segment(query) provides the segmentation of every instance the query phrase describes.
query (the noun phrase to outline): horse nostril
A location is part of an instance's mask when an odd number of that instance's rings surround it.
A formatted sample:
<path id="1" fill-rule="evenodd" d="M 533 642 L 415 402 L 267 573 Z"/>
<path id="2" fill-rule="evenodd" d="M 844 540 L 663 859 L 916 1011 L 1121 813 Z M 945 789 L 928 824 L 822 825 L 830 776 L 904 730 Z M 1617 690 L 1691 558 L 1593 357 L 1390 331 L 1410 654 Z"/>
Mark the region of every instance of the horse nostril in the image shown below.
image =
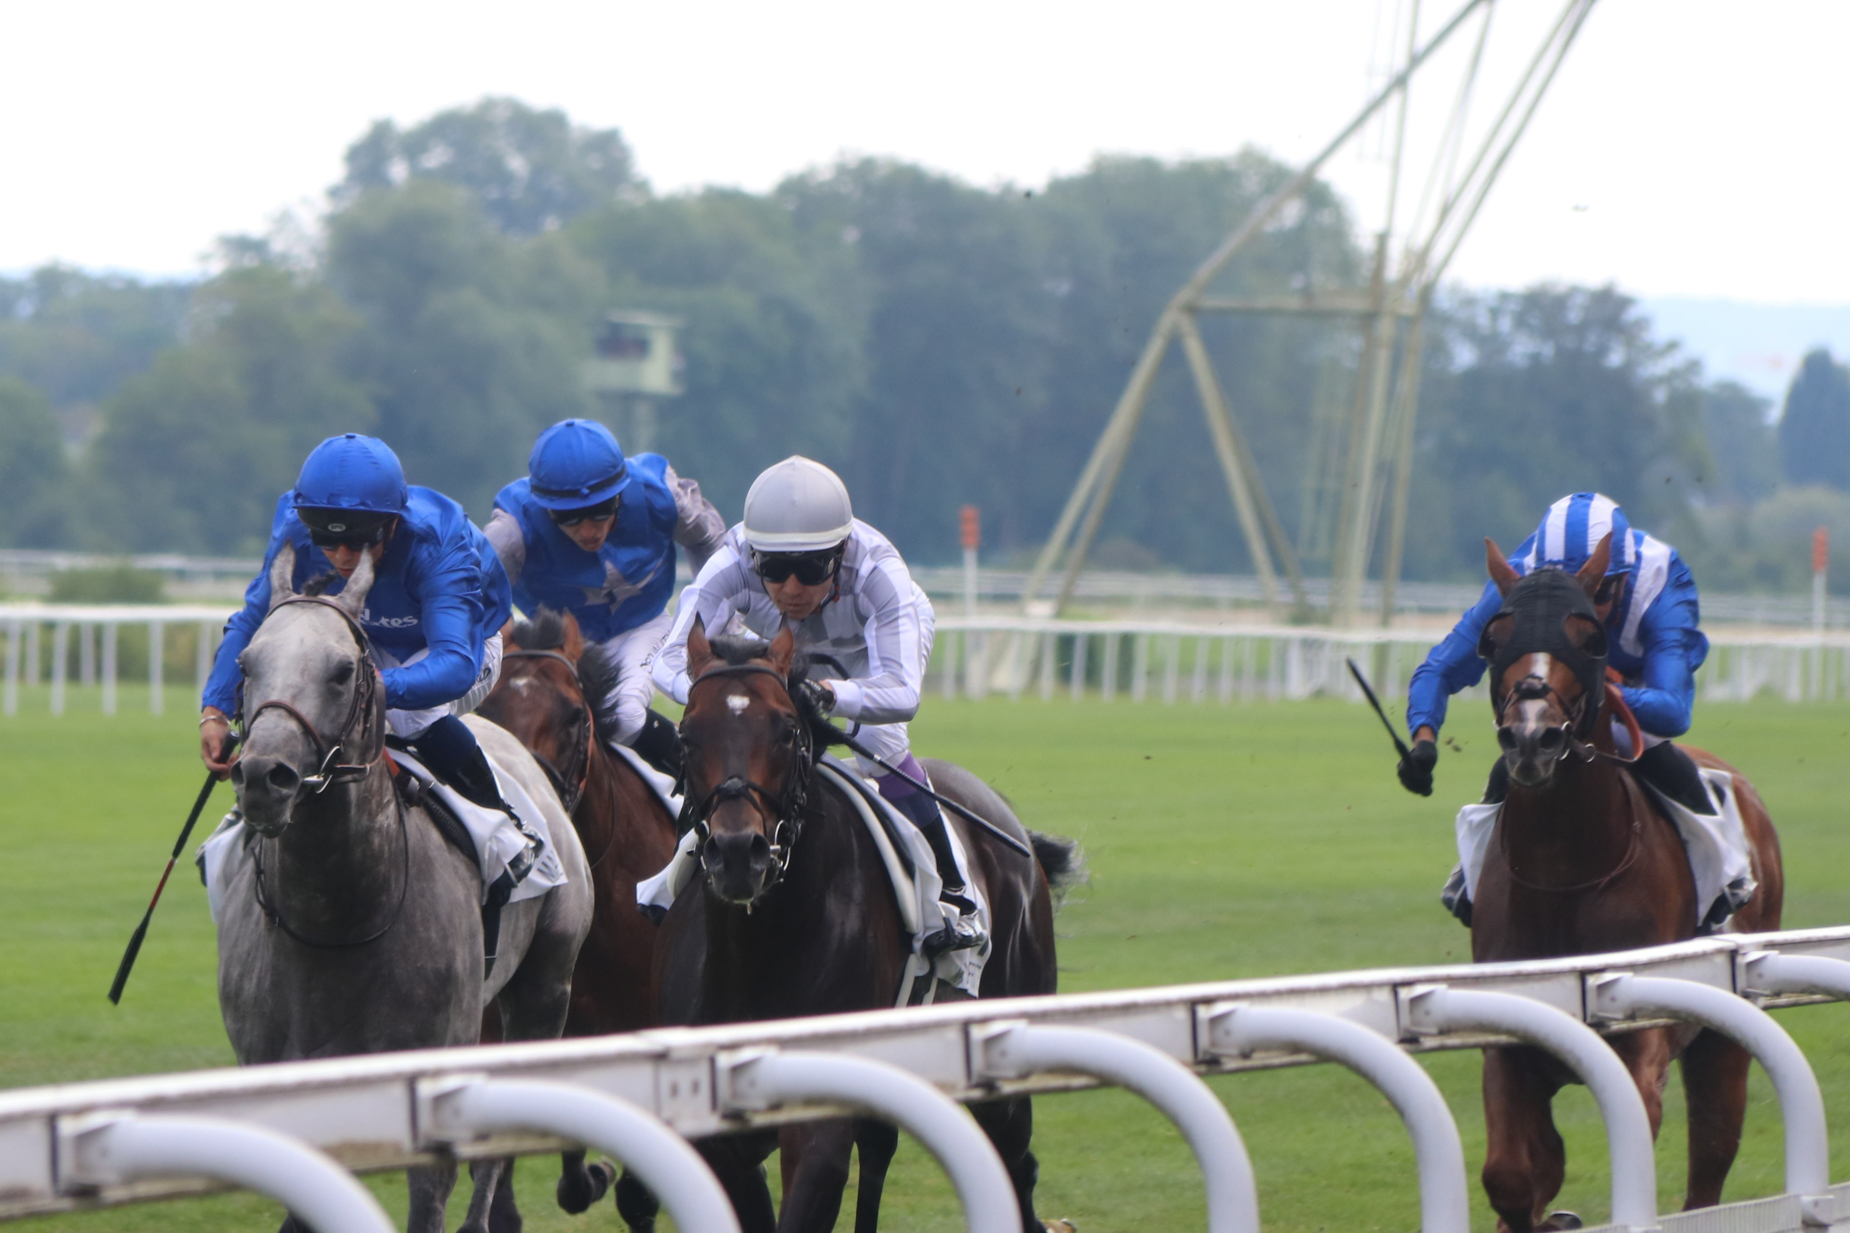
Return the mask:
<path id="1" fill-rule="evenodd" d="M 1500 746 L 1505 752 L 1514 752 L 1517 746 L 1517 738 L 1513 728 L 1503 727 L 1497 730 L 1497 739 Z"/>
<path id="2" fill-rule="evenodd" d="M 1545 750 L 1554 751 L 1559 749 L 1565 744 L 1566 734 L 1560 728 L 1551 728 L 1544 731 L 1539 738 L 1540 746 Z"/>
<path id="3" fill-rule="evenodd" d="M 300 776 L 293 768 L 283 763 L 279 763 L 272 767 L 265 778 L 268 787 L 279 793 L 293 793 L 300 784 Z"/>

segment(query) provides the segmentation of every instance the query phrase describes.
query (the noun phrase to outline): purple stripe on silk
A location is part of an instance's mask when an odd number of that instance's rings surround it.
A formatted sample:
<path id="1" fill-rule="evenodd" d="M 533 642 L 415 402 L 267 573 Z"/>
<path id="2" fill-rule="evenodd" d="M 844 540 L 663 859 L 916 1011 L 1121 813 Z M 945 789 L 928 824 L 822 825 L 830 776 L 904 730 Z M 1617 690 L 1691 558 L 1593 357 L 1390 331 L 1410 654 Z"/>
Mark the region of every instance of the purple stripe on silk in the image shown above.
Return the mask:
<path id="1" fill-rule="evenodd" d="M 876 783 L 880 794 L 889 801 L 897 801 L 917 794 L 920 790 L 899 775 L 888 773 L 877 776 Z M 920 782 L 927 782 L 926 771 L 912 753 L 908 752 L 903 760 L 897 763 L 897 768 Z"/>

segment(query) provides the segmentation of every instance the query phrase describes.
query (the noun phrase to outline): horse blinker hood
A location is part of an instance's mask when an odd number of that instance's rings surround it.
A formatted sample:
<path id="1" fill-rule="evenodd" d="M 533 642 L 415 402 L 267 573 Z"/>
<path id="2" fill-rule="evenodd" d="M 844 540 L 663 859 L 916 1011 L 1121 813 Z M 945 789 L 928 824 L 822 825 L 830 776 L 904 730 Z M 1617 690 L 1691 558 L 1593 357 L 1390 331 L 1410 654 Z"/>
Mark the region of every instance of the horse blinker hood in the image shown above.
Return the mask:
<path id="1" fill-rule="evenodd" d="M 1547 654 L 1571 668 L 1584 696 L 1575 734 L 1584 741 L 1589 735 L 1602 708 L 1608 649 L 1607 633 L 1593 602 L 1574 575 L 1558 569 L 1543 568 L 1523 576 L 1505 597 L 1501 608 L 1480 639 L 1478 654 L 1490 662 L 1493 704 L 1500 718 L 1505 704 L 1502 681 L 1508 669 L 1526 655 Z M 1584 617 L 1596 631 L 1584 646 L 1577 645 L 1568 627 L 1569 618 Z M 1504 616 L 1514 617 L 1513 629 L 1500 648 L 1492 643 L 1490 629 Z"/>

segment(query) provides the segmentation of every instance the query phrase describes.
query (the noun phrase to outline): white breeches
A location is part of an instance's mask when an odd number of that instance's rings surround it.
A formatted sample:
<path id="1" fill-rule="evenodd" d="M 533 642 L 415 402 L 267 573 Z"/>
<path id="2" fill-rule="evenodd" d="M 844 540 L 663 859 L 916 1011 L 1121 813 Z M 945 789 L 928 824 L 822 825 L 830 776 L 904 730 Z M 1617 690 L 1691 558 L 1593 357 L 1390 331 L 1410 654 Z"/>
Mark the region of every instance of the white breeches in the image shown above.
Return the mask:
<path id="1" fill-rule="evenodd" d="M 650 662 L 672 627 L 673 617 L 665 611 L 649 621 L 607 639 L 600 644 L 616 669 L 616 682 L 605 704 L 614 710 L 617 721 L 617 742 L 628 746 L 642 729 L 655 689 L 650 673 Z"/>
<path id="2" fill-rule="evenodd" d="M 417 710 L 388 709 L 385 714 L 387 725 L 392 734 L 404 740 L 413 740 L 446 714 L 461 716 L 471 713 L 491 692 L 498 679 L 503 653 L 502 636 L 498 631 L 484 643 L 483 666 L 475 682 L 465 695 L 451 703 Z M 376 646 L 373 650 L 373 658 L 382 670 L 416 663 L 427 657 L 429 648 L 421 649 L 402 661 Z"/>

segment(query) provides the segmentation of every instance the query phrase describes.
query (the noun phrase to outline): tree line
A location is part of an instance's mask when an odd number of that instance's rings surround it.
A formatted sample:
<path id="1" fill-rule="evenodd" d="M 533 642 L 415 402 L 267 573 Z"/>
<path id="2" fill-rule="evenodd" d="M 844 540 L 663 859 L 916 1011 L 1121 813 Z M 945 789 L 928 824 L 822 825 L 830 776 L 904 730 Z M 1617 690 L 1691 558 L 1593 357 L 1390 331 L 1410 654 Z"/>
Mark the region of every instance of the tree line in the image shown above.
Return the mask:
<path id="1" fill-rule="evenodd" d="M 819 457 L 844 473 L 861 513 L 921 562 L 954 557 L 958 506 L 980 506 L 990 560 L 1024 559 L 1045 538 L 1163 304 L 1207 252 L 1292 170 L 1258 151 L 1178 162 L 1113 156 L 1037 190 L 974 187 L 908 163 L 856 158 L 789 178 L 770 192 L 652 193 L 618 131 L 577 127 L 563 114 L 493 98 L 404 129 L 383 121 L 354 143 L 321 220 L 222 241 L 213 275 L 195 283 L 153 282 L 52 267 L 0 283 L 0 488 L 9 498 L 4 543 L 128 552 L 251 553 L 261 545 L 271 505 L 314 442 L 338 430 L 377 433 L 397 448 L 413 480 L 454 494 L 481 520 L 545 423 L 600 411 L 578 373 L 609 310 L 641 309 L 680 317 L 685 393 L 659 403 L 658 447 L 733 519 L 757 470 L 791 451 Z M 1826 354 L 1808 358 L 1777 426 L 1763 401 L 1737 386 L 1711 383 L 1613 289 L 1540 286 L 1515 293 L 1449 293 L 1428 332 L 1406 573 L 1417 578 L 1475 577 L 1486 532 L 1514 544 L 1551 499 L 1572 488 L 1601 487 L 1727 586 L 1784 587 L 1804 554 L 1781 540 L 1794 519 L 1842 520 L 1850 544 L 1850 376 Z M 1328 421 L 1354 379 L 1354 339 L 1303 319 L 1243 318 L 1204 322 L 1216 363 L 1284 521 L 1314 571 L 1328 559 Z M 1100 539 L 1099 564 L 1230 572 L 1251 568 L 1180 359 L 1162 371 Z M 1216 283 L 1217 293 L 1279 294 L 1364 280 L 1367 258 L 1343 201 L 1318 184 Z"/>

